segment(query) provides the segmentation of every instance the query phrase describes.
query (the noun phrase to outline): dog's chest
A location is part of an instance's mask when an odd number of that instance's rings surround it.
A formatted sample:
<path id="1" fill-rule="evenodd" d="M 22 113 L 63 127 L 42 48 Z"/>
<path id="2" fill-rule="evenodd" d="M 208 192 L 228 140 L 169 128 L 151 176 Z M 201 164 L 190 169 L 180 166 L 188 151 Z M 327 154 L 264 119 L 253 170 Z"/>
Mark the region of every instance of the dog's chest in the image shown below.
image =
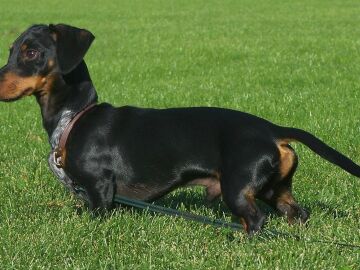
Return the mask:
<path id="1" fill-rule="evenodd" d="M 54 149 L 58 146 L 61 135 L 64 131 L 66 127 L 69 123 L 75 114 L 76 113 L 70 110 L 65 110 L 62 114 L 58 123 L 56 127 L 49 140 L 51 147 L 51 151 L 48 158 L 48 163 L 51 170 L 61 183 L 71 191 L 71 192 L 76 193 L 75 191 L 75 187 L 74 183 L 64 170 L 56 165 L 56 162 L 54 153 Z"/>
<path id="2" fill-rule="evenodd" d="M 67 175 L 63 169 L 64 168 L 60 168 L 56 165 L 54 157 L 54 151 L 52 150 L 49 156 L 48 161 L 49 166 L 51 170 L 60 182 L 71 191 L 71 192 L 76 193 L 74 187 L 74 183 Z"/>

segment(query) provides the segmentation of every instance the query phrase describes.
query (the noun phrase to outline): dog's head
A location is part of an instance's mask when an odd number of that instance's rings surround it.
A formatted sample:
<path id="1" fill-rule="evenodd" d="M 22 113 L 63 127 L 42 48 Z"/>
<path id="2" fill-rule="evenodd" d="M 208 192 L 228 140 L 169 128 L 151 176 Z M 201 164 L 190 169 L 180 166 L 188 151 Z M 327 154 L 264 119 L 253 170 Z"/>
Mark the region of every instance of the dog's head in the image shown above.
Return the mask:
<path id="1" fill-rule="evenodd" d="M 0 69 L 0 100 L 5 101 L 13 101 L 32 94 L 50 91 L 53 78 L 57 75 L 61 74 L 65 75 L 72 71 L 83 59 L 94 38 L 93 34 L 89 31 L 62 24 L 52 25 L 34 25 L 21 34 L 10 47 L 10 53 L 7 64 Z"/>

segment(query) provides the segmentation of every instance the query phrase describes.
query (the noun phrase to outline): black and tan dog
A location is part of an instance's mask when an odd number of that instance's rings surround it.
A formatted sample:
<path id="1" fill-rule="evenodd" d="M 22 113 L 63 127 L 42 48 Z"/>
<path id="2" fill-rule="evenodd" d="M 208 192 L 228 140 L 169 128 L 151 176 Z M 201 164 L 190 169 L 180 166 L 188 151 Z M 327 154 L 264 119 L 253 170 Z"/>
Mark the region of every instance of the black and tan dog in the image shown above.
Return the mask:
<path id="1" fill-rule="evenodd" d="M 116 194 L 147 201 L 154 200 L 183 185 L 204 185 L 207 189 L 207 198 L 211 200 L 222 195 L 223 200 L 249 233 L 257 232 L 263 225 L 265 217 L 256 204 L 256 199 L 264 201 L 288 217 L 290 223 L 297 219 L 304 223 L 308 218 L 308 213 L 297 204 L 291 193 L 292 179 L 297 166 L 297 157 L 288 142 L 300 141 L 320 156 L 360 178 L 360 167 L 356 164 L 309 133 L 299 129 L 278 126 L 250 114 L 221 108 L 204 108 L 142 109 L 128 106 L 116 108 L 106 103 L 88 107 L 97 102 L 97 95 L 83 59 L 94 37 L 88 30 L 61 25 L 35 25 L 26 30 L 11 46 L 8 62 L 0 71 L 0 100 L 13 101 L 28 95 L 35 95 L 41 109 L 43 124 L 48 134 L 52 150 L 49 159 L 50 168 L 66 186 L 85 200 L 91 209 L 108 209 L 113 207 L 113 199 Z M 60 138 L 64 132 L 70 133 L 59 152 Z M 81 117 L 70 128 L 69 123 L 77 115 Z"/>

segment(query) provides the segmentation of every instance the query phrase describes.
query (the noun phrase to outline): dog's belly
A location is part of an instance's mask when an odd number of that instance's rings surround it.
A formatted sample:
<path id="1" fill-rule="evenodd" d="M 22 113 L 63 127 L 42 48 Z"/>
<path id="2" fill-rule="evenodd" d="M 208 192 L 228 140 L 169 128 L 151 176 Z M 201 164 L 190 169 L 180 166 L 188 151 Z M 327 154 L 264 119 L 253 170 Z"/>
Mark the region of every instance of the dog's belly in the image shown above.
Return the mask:
<path id="1" fill-rule="evenodd" d="M 124 184 L 126 183 L 121 183 L 117 185 L 116 192 L 119 195 L 121 195 L 129 198 L 142 200 L 147 201 L 151 200 L 157 197 L 160 197 L 164 192 L 161 188 L 147 184 L 141 183 L 132 183 Z"/>
<path id="2" fill-rule="evenodd" d="M 199 185 L 206 188 L 207 198 L 210 201 L 221 195 L 220 180 L 220 174 L 218 171 L 198 167 L 192 168 L 187 167 L 177 171 L 176 173 L 169 173 L 167 176 L 163 174 L 161 175 L 147 175 L 148 179 L 143 175 L 136 179 L 135 178 L 127 181 L 117 181 L 116 193 L 119 195 L 125 196 L 129 198 L 137 199 L 147 201 L 155 200 L 180 187 L 186 187 Z M 156 179 L 158 181 L 150 180 L 152 179 Z M 138 179 L 143 179 L 142 181 Z"/>
<path id="3" fill-rule="evenodd" d="M 198 185 L 202 186 L 206 188 L 206 197 L 207 201 L 212 201 L 220 196 L 221 194 L 220 176 L 221 175 L 217 174 L 216 175 L 211 177 L 194 179 L 187 184 L 187 186 L 191 186 Z"/>

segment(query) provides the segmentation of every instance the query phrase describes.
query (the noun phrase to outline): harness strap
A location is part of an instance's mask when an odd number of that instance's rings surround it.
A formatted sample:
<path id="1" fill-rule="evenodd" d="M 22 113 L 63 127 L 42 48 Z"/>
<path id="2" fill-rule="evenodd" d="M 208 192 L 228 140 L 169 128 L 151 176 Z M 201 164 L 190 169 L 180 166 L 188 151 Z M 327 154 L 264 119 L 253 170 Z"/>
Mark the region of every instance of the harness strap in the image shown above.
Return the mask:
<path id="1" fill-rule="evenodd" d="M 58 145 L 54 150 L 53 152 L 53 156 L 55 165 L 59 168 L 63 168 L 65 164 L 65 156 L 66 158 L 65 152 L 66 154 L 65 148 L 68 137 L 72 129 L 75 124 L 81 117 L 82 116 L 96 105 L 97 104 L 93 103 L 85 108 L 74 116 L 71 121 L 67 124 L 63 132 L 60 137 Z"/>

